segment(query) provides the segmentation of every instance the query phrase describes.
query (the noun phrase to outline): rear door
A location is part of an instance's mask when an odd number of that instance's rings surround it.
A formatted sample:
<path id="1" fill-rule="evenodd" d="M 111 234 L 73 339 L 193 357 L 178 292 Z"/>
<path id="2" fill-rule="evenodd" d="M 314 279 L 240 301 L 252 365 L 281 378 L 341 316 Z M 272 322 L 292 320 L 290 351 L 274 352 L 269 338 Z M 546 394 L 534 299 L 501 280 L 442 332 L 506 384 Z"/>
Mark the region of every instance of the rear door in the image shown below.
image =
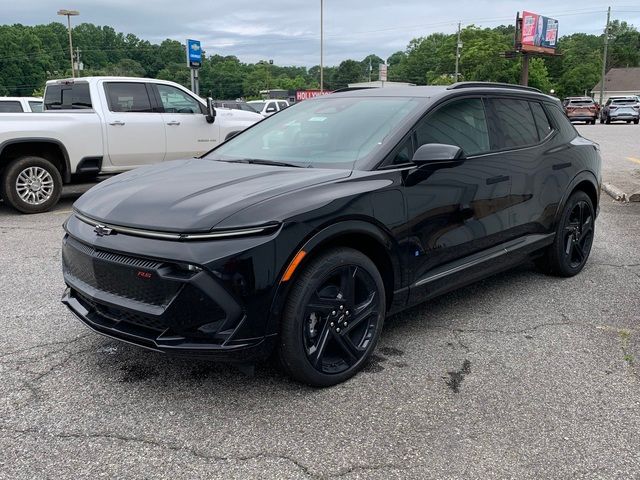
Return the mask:
<path id="1" fill-rule="evenodd" d="M 159 83 L 152 86 L 162 111 L 162 118 L 166 134 L 166 160 L 189 158 L 199 155 L 211 149 L 220 141 L 219 136 L 219 120 L 211 124 L 206 121 L 206 112 L 202 103 L 189 93 L 174 86 Z"/>
<path id="2" fill-rule="evenodd" d="M 410 241 L 414 245 L 409 263 L 412 271 L 411 303 L 419 302 L 451 284 L 449 278 L 442 281 L 434 273 L 441 269 L 447 269 L 453 263 L 474 254 L 480 253 L 504 241 L 505 231 L 509 229 L 508 218 L 505 212 L 510 188 L 510 176 L 500 156 L 492 154 L 492 144 L 484 100 L 480 97 L 465 97 L 451 100 L 439 106 L 416 125 L 413 141 L 415 149 L 424 144 L 437 143 L 456 145 L 462 148 L 466 157 L 463 161 L 439 162 L 413 169 L 406 173 L 404 189 L 409 219 Z M 399 158 L 409 158 L 408 152 L 402 154 Z"/>
<path id="3" fill-rule="evenodd" d="M 542 235 L 551 233 L 557 208 L 571 180 L 577 171 L 579 160 L 569 141 L 577 135 L 574 128 L 567 120 L 559 106 L 529 99 L 511 98 L 494 98 L 489 103 L 498 125 L 500 155 L 511 174 L 511 188 L 508 211 L 511 228 L 508 236 L 515 238 L 531 235 Z"/>
<path id="4" fill-rule="evenodd" d="M 106 102 L 104 106 L 104 116 L 106 123 L 107 151 L 111 164 L 115 166 L 133 167 L 161 162 L 165 159 L 165 131 L 162 116 L 153 106 L 150 89 L 145 82 L 112 82 L 103 82 Z"/>

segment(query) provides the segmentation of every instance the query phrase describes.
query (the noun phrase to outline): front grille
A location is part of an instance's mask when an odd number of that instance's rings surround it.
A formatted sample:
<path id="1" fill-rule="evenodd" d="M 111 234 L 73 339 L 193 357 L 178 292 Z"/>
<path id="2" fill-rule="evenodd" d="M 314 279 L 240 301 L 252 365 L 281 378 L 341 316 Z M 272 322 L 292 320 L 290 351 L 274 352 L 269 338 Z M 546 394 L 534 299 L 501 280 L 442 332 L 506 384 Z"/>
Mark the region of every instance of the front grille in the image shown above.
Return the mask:
<path id="1" fill-rule="evenodd" d="M 180 283 L 163 279 L 157 275 L 157 270 L 164 265 L 159 262 L 117 254 L 97 249 L 77 241 L 68 236 L 63 244 L 62 255 L 64 272 L 76 283 L 84 284 L 100 291 L 153 306 L 166 307 L 175 296 L 180 288 Z M 150 278 L 139 273 L 151 274 Z"/>

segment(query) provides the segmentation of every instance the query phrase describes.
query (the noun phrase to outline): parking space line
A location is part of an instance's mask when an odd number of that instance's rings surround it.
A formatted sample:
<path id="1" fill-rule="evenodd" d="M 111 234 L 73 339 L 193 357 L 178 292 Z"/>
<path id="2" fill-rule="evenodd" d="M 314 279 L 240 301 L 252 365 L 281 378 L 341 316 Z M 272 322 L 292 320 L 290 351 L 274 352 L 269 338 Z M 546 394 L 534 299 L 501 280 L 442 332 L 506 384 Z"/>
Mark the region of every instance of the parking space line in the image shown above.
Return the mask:
<path id="1" fill-rule="evenodd" d="M 55 215 L 71 214 L 72 212 L 72 210 L 60 210 L 62 211 L 57 211 L 51 212 Z"/>
<path id="2" fill-rule="evenodd" d="M 627 160 L 640 164 L 640 159 L 633 157 L 626 157 Z"/>

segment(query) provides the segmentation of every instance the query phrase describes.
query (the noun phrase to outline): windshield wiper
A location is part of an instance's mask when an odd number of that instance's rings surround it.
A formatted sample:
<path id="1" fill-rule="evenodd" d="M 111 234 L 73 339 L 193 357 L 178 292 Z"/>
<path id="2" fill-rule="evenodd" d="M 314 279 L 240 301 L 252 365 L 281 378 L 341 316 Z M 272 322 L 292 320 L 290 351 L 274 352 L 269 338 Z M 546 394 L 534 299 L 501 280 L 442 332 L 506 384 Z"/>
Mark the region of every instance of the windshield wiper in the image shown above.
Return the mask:
<path id="1" fill-rule="evenodd" d="M 303 166 L 290 163 L 276 161 L 259 159 L 247 158 L 243 159 L 228 160 L 229 163 L 244 163 L 251 164 L 270 165 L 288 167 L 303 168 Z"/>

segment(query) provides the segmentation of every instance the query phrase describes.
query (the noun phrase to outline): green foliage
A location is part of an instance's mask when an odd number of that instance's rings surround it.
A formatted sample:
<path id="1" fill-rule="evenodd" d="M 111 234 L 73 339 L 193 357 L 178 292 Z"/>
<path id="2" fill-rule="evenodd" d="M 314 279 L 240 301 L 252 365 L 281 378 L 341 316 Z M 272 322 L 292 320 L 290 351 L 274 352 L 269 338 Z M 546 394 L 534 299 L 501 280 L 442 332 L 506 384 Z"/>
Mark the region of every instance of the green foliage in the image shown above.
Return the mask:
<path id="1" fill-rule="evenodd" d="M 156 45 L 134 35 L 117 32 L 111 27 L 82 23 L 73 30 L 74 46 L 80 49 L 84 70 L 81 75 L 108 75 L 145 77 L 167 79 L 189 86 L 191 76 L 186 66 L 184 44 L 169 38 Z M 30 95 L 34 92 L 41 93 L 46 79 L 70 77 L 70 66 L 67 31 L 62 22 L 36 26 L 0 25 L 0 95 Z M 199 75 L 202 94 L 219 98 L 258 97 L 263 89 L 297 89 L 320 88 L 320 73 L 318 65 L 310 68 L 272 65 L 267 62 L 244 63 L 234 56 L 206 55 Z M 531 58 L 529 84 L 546 92 L 554 88 L 559 96 L 581 95 L 593 88 L 600 78 L 604 35 L 577 33 L 559 39 L 558 56 Z M 514 26 L 485 28 L 469 25 L 461 31 L 462 48 L 459 66 L 460 80 L 492 81 L 518 83 L 522 59 L 505 59 L 504 53 L 514 48 Z M 425 84 L 448 84 L 454 82 L 456 34 L 433 33 L 410 41 L 405 51 L 394 52 L 387 60 L 389 80 Z M 609 29 L 609 55 L 607 68 L 640 66 L 640 34 L 634 26 L 615 19 Z M 324 67 L 324 89 L 331 90 L 345 87 L 350 83 L 368 80 L 371 65 L 371 80 L 378 80 L 378 65 L 385 60 L 372 53 L 360 61 L 346 59 L 338 65 Z"/>

